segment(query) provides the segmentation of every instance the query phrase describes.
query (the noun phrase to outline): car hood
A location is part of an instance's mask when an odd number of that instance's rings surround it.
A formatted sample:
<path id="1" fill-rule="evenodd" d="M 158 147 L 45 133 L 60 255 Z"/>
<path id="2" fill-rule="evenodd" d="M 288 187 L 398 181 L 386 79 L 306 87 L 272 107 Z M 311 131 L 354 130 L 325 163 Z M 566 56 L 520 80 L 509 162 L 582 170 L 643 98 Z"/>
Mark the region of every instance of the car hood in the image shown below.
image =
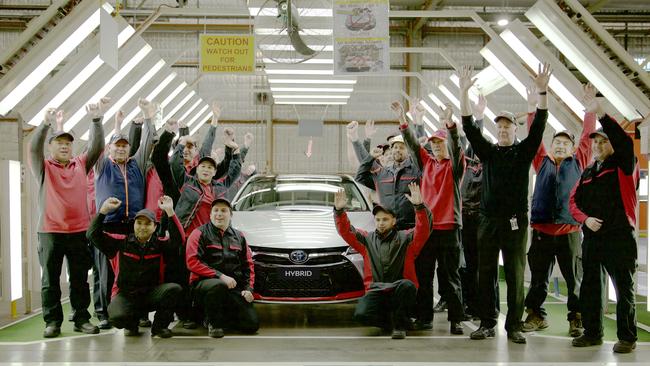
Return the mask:
<path id="1" fill-rule="evenodd" d="M 332 208 L 308 209 L 303 210 L 287 209 L 252 211 L 235 211 L 232 220 L 232 226 L 243 232 L 249 245 L 257 247 L 284 249 L 298 248 L 303 249 L 311 249 L 341 247 L 347 245 L 337 232 L 334 221 Z M 351 222 L 356 228 L 368 231 L 374 230 L 374 219 L 370 212 L 349 212 L 348 216 Z"/>

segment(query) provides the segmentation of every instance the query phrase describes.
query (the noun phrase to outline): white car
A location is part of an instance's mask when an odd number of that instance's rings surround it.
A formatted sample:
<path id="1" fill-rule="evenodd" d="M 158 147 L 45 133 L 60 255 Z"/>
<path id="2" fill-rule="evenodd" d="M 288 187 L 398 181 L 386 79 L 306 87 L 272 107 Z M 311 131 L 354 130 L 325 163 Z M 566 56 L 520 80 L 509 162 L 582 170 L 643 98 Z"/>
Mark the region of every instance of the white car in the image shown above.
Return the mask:
<path id="1" fill-rule="evenodd" d="M 232 226 L 243 232 L 252 251 L 255 265 L 254 295 L 257 302 L 296 302 L 305 303 L 342 302 L 356 299 L 364 295 L 363 262 L 362 256 L 351 248 L 338 234 L 333 217 L 334 193 L 343 187 L 348 195 L 347 212 L 351 222 L 356 227 L 367 231 L 375 229 L 370 205 L 359 186 L 351 177 L 343 175 L 257 175 L 250 178 L 239 191 L 233 201 L 234 212 Z"/>

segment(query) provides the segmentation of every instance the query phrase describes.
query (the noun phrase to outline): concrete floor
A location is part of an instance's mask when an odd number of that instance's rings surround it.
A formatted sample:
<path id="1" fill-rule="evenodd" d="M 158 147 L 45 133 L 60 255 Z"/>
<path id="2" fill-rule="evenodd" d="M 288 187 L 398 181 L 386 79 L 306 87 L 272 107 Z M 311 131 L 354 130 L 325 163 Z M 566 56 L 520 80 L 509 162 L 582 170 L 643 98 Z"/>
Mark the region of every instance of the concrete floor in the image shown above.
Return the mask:
<path id="1" fill-rule="evenodd" d="M 198 336 L 176 336 L 170 339 L 151 338 L 146 328 L 140 337 L 124 337 L 122 331 L 112 330 L 98 335 L 52 340 L 23 344 L 0 344 L 0 362 L 8 363 L 15 362 L 78 362 L 86 364 L 90 362 L 166 362 L 176 364 L 180 362 L 207 362 L 230 363 L 237 362 L 286 364 L 291 362 L 325 365 L 353 362 L 393 365 L 404 362 L 489 362 L 526 363 L 587 362 L 608 363 L 629 362 L 647 365 L 650 358 L 650 343 L 638 344 L 636 352 L 626 355 L 617 355 L 612 352 L 613 343 L 609 342 L 601 346 L 578 349 L 570 346 L 570 338 L 545 336 L 541 333 L 529 335 L 527 346 L 508 342 L 501 324 L 497 338 L 483 341 L 471 341 L 467 336 L 479 323 L 465 322 L 465 336 L 450 336 L 445 314 L 436 315 L 433 331 L 410 332 L 406 340 L 392 340 L 374 328 L 360 327 L 350 321 L 355 304 L 321 305 L 276 305 L 258 304 L 262 326 L 257 336 L 229 335 L 222 339 L 209 338 L 205 329 L 190 331 Z"/>

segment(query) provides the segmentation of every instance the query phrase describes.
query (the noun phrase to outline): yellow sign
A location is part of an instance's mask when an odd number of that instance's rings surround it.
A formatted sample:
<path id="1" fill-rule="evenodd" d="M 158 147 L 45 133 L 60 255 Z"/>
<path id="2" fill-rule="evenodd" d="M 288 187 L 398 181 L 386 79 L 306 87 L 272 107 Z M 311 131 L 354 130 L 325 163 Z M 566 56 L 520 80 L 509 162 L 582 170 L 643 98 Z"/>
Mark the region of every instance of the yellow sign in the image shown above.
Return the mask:
<path id="1" fill-rule="evenodd" d="M 200 37 L 201 50 L 200 71 L 204 73 L 241 73 L 251 74 L 255 72 L 255 61 L 254 36 L 248 35 L 210 35 L 202 34 Z"/>

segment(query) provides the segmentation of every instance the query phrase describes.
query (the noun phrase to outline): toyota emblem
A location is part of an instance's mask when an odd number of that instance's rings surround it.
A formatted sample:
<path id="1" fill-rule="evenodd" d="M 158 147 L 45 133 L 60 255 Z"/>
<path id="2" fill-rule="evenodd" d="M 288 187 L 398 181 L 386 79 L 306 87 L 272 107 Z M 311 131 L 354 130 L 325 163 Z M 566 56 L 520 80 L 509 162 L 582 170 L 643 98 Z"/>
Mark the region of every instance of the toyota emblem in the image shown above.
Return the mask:
<path id="1" fill-rule="evenodd" d="M 290 261 L 294 263 L 295 264 L 301 264 L 305 263 L 308 259 L 308 255 L 305 251 L 301 250 L 295 250 L 290 253 L 289 257 Z"/>

